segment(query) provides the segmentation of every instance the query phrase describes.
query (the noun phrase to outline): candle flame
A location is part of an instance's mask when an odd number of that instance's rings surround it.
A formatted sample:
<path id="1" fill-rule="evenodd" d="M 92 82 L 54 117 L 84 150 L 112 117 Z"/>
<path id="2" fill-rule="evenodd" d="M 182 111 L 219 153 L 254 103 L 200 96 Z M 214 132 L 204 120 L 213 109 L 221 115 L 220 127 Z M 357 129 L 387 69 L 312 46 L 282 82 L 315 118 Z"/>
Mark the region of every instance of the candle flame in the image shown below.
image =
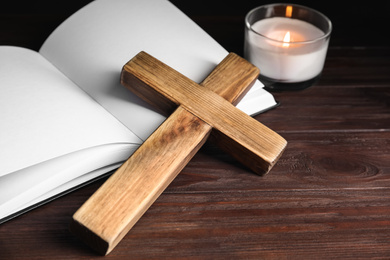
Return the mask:
<path id="1" fill-rule="evenodd" d="M 288 31 L 285 35 L 283 41 L 283 45 L 281 46 L 285 47 L 289 47 L 290 43 L 289 45 L 290 39 L 290 32 Z"/>
<path id="2" fill-rule="evenodd" d="M 292 6 L 288 6 L 287 5 L 286 10 L 285 16 L 289 18 L 292 17 L 292 13 L 293 7 Z"/>

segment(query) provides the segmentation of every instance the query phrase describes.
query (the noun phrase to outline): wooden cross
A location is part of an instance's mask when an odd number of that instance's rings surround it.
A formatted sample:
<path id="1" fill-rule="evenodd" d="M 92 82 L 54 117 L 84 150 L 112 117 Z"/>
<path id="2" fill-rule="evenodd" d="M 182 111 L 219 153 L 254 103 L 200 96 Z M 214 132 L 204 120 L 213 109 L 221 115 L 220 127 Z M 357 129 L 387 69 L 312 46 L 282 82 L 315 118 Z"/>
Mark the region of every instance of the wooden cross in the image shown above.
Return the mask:
<path id="1" fill-rule="evenodd" d="M 74 215 L 69 229 L 100 254 L 108 254 L 120 241 L 177 175 L 200 148 L 210 134 L 213 140 L 223 149 L 258 174 L 265 174 L 271 169 L 281 155 L 286 146 L 287 142 L 279 135 L 238 109 L 234 107 L 254 83 L 259 73 L 258 69 L 245 60 L 232 53 L 225 58 L 201 84 L 196 83 L 144 52 L 140 52 L 122 68 L 121 83 L 147 101 L 156 106 L 164 113 L 172 113 L 167 119 L 136 151 L 82 206 Z"/>

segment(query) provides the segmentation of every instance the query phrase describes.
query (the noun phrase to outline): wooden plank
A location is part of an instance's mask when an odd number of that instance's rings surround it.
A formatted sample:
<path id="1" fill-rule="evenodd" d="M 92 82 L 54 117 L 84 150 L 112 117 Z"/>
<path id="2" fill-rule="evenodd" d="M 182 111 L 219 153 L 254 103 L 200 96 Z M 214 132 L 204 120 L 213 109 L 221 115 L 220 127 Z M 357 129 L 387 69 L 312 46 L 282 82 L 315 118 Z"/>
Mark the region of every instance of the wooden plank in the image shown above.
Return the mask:
<path id="1" fill-rule="evenodd" d="M 292 196 L 297 191 L 308 191 L 313 190 L 333 193 L 342 193 L 348 190 L 384 190 L 384 195 L 390 186 L 390 162 L 389 158 L 390 150 L 390 131 L 383 132 L 346 132 L 289 133 L 284 134 L 289 143 L 282 157 L 273 169 L 271 174 L 259 177 L 243 168 L 241 164 L 212 144 L 208 143 L 204 146 L 194 159 L 195 161 L 191 162 L 166 191 L 174 193 L 187 192 L 200 192 L 211 193 L 268 191 L 276 193 L 280 191 L 291 192 Z"/>
<path id="2" fill-rule="evenodd" d="M 312 134 L 319 132 L 333 132 L 337 131 L 341 132 L 350 131 L 354 132 L 371 131 L 377 132 L 390 130 L 390 109 L 389 105 L 390 95 L 390 87 L 379 85 L 380 86 L 370 85 L 362 86 L 358 85 L 352 86 L 336 86 L 323 85 L 312 87 L 303 91 L 293 92 L 274 93 L 275 97 L 282 105 L 270 113 L 265 113 L 254 117 L 272 129 L 283 135 L 288 132 L 298 132 Z"/>

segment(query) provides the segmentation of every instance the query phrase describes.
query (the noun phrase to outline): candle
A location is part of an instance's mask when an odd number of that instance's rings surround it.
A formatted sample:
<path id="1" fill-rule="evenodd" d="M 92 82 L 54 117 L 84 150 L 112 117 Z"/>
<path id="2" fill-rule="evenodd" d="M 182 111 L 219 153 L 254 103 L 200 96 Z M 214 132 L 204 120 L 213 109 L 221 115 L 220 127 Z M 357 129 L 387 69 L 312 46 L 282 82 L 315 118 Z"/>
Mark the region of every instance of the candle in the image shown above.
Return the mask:
<path id="1" fill-rule="evenodd" d="M 275 17 L 258 21 L 252 25 L 252 30 L 257 33 L 269 38 L 267 39 L 258 39 L 257 35 L 253 34 L 249 41 L 248 52 L 249 61 L 258 66 L 261 70 L 262 75 L 285 82 L 298 82 L 308 80 L 319 75 L 323 67 L 327 50 L 326 46 L 322 45 L 317 48 L 308 48 L 306 45 L 299 42 L 311 41 L 324 35 L 324 32 L 309 23 L 295 19 L 280 17 Z"/>
<path id="2" fill-rule="evenodd" d="M 247 22 L 245 49 L 245 57 L 260 69 L 261 77 L 265 78 L 272 81 L 285 84 L 292 83 L 299 83 L 309 81 L 320 75 L 325 61 L 330 31 L 330 25 L 327 31 L 320 28 L 305 20 L 295 18 L 294 9 L 301 8 L 305 8 L 300 6 L 283 5 L 283 16 L 266 17 L 259 19 L 253 19 Z M 256 9 L 248 14 L 246 19 L 260 10 Z M 279 14 L 275 10 L 273 14 Z M 274 8 L 277 5 L 270 5 Z"/>

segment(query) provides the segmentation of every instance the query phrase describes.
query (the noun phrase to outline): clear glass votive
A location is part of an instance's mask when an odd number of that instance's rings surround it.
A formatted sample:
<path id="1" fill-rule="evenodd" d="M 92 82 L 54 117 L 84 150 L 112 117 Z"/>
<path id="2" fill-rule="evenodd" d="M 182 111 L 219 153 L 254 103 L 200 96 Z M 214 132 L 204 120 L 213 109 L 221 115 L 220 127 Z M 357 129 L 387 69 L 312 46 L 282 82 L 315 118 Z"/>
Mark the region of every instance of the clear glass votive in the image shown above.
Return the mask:
<path id="1" fill-rule="evenodd" d="M 314 84 L 318 79 L 323 69 L 332 28 L 331 21 L 325 16 L 319 12 L 308 7 L 292 4 L 271 4 L 258 7 L 250 11 L 245 18 L 245 34 L 244 57 L 249 61 L 260 69 L 260 74 L 259 78 L 268 90 L 297 90 L 306 88 Z"/>

